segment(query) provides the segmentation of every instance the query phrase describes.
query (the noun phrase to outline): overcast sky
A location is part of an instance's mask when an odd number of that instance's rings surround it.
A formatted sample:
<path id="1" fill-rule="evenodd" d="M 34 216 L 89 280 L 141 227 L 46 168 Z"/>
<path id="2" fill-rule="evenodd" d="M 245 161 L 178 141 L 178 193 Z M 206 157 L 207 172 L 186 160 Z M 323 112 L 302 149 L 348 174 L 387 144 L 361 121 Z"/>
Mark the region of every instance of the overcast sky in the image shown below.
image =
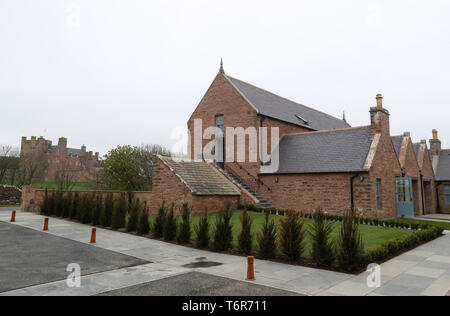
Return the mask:
<path id="1" fill-rule="evenodd" d="M 171 138 L 173 131 L 185 130 L 187 121 L 217 73 L 222 56 L 226 73 L 293 100 L 340 117 L 344 109 L 351 126 L 369 125 L 369 107 L 375 105 L 375 95 L 383 92 L 385 105 L 391 112 L 392 135 L 410 131 L 414 140 L 429 139 L 433 128 L 438 129 L 444 146 L 450 147 L 450 0 L 417 1 L 413 0 L 378 1 L 353 0 L 328 1 L 200 0 L 141 0 L 0 0 L 0 144 L 19 146 L 21 136 L 43 136 L 56 142 L 59 136 L 67 137 L 69 147 L 79 147 L 85 143 L 89 150 L 104 152 L 118 145 L 128 144 L 157 143 L 172 147 L 177 141 Z"/>

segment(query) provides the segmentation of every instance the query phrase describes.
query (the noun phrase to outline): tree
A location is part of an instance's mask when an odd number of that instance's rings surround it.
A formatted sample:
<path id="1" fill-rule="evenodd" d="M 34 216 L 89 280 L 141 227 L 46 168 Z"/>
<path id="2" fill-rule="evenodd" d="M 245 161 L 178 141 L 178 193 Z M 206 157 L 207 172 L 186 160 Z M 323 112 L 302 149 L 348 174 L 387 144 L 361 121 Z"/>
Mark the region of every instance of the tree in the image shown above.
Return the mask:
<path id="1" fill-rule="evenodd" d="M 100 195 L 95 197 L 95 204 L 93 209 L 92 218 L 92 225 L 97 226 L 100 224 L 100 220 L 103 207 L 101 206 L 103 205 L 102 196 Z"/>
<path id="2" fill-rule="evenodd" d="M 225 251 L 231 248 L 232 240 L 232 227 L 231 222 L 232 212 L 229 204 L 225 209 L 220 212 L 217 218 L 216 223 L 213 242 L 213 251 Z"/>
<path id="3" fill-rule="evenodd" d="M 109 227 L 111 226 L 112 216 L 114 208 L 114 201 L 113 194 L 109 193 L 106 198 L 105 201 L 104 206 L 102 210 L 100 221 L 102 227 Z"/>
<path id="4" fill-rule="evenodd" d="M 93 212 L 95 209 L 95 203 L 94 199 L 92 195 L 84 195 L 80 204 L 79 221 L 83 223 L 84 224 L 88 224 L 92 222 L 92 216 Z"/>
<path id="5" fill-rule="evenodd" d="M 252 251 L 252 247 L 253 239 L 251 232 L 252 222 L 252 220 L 247 210 L 243 210 L 240 217 L 241 225 L 242 229 L 240 234 L 238 237 L 238 248 L 239 252 L 244 254 L 248 254 Z"/>
<path id="6" fill-rule="evenodd" d="M 209 227 L 208 211 L 206 208 L 204 213 L 201 217 L 199 221 L 198 225 L 195 226 L 196 238 L 196 243 L 198 248 L 200 249 L 204 249 L 208 247 L 210 242 Z"/>
<path id="7" fill-rule="evenodd" d="M 276 254 L 276 248 L 277 232 L 274 220 L 270 220 L 270 216 L 268 212 L 265 215 L 265 220 L 264 225 L 260 234 L 258 238 L 258 246 L 259 250 L 258 252 L 259 256 L 263 259 L 271 259 L 275 258 Z"/>
<path id="8" fill-rule="evenodd" d="M 293 211 L 287 211 L 285 218 L 280 220 L 280 243 L 282 252 L 286 258 L 290 261 L 298 261 L 303 253 L 304 247 L 303 240 L 304 242 L 305 232 L 303 229 L 305 221 L 301 220 L 300 213 Z"/>
<path id="9" fill-rule="evenodd" d="M 14 185 L 14 177 L 18 168 L 19 164 L 19 151 L 10 146 L 0 146 L 0 183 L 3 184 L 10 183 L 8 184 Z"/>
<path id="10" fill-rule="evenodd" d="M 72 190 L 77 180 L 77 176 L 79 171 L 71 167 L 71 166 L 67 158 L 62 158 L 57 165 L 54 177 L 54 180 L 57 185 L 58 189 L 62 191 L 67 190 Z"/>
<path id="11" fill-rule="evenodd" d="M 44 199 L 40 206 L 40 214 L 44 215 L 48 215 L 49 213 L 49 205 L 50 201 L 49 200 L 48 189 L 45 189 Z"/>
<path id="12" fill-rule="evenodd" d="M 73 199 L 72 192 L 70 192 L 63 196 L 63 208 L 62 217 L 65 218 L 69 218 L 70 216 L 71 211 L 73 202 Z"/>
<path id="13" fill-rule="evenodd" d="M 21 187 L 32 184 L 33 180 L 42 179 L 46 170 L 48 166 L 48 163 L 43 152 L 35 150 L 37 151 L 21 153 L 19 164 L 16 177 L 18 186 Z"/>
<path id="14" fill-rule="evenodd" d="M 182 218 L 178 232 L 177 240 L 179 244 L 186 244 L 190 242 L 191 238 L 191 224 L 190 220 L 191 212 L 192 208 L 186 203 L 184 203 L 181 210 Z"/>
<path id="15" fill-rule="evenodd" d="M 359 230 L 359 221 L 354 210 L 349 210 L 345 212 L 343 220 L 338 238 L 337 245 L 337 258 L 339 266 L 343 269 L 347 271 L 352 271 L 356 269 L 361 265 L 361 261 L 363 256 L 363 245 L 361 236 Z"/>
<path id="16" fill-rule="evenodd" d="M 311 254 L 312 258 L 317 265 L 323 267 L 330 267 L 334 260 L 333 247 L 333 242 L 331 238 L 331 234 L 333 230 L 333 222 L 326 222 L 325 216 L 322 210 L 318 209 L 315 213 L 313 217 L 313 221 L 310 228 L 310 232 L 312 247 Z"/>
<path id="17" fill-rule="evenodd" d="M 70 211 L 69 218 L 72 220 L 78 219 L 78 214 L 79 206 L 80 202 L 81 202 L 79 193 L 75 193 Z"/>
<path id="18" fill-rule="evenodd" d="M 172 152 L 163 146 L 154 144 L 145 144 L 138 148 L 137 149 L 139 153 L 139 161 L 141 168 L 141 175 L 146 181 L 150 185 L 150 189 L 151 189 L 153 170 L 154 160 L 154 156 L 157 155 L 168 156 L 172 156 Z"/>
<path id="19" fill-rule="evenodd" d="M 56 196 L 55 191 L 52 191 L 50 195 L 49 196 L 48 206 L 47 213 L 44 215 L 54 215 L 55 206 L 56 202 Z"/>
<path id="20" fill-rule="evenodd" d="M 145 235 L 149 234 L 150 230 L 149 215 L 148 209 L 145 205 L 139 217 L 138 226 L 138 227 L 137 231 L 139 235 Z"/>
<path id="21" fill-rule="evenodd" d="M 154 226 L 153 230 L 155 238 L 161 238 L 163 237 L 165 224 L 166 219 L 167 209 L 165 205 L 165 204 L 164 200 L 158 211 L 158 214 L 154 222 Z"/>
<path id="22" fill-rule="evenodd" d="M 147 145 L 139 147 L 125 146 L 120 146 L 110 151 L 104 156 L 103 167 L 99 175 L 106 186 L 111 189 L 130 191 L 146 191 L 151 189 L 153 165 L 154 154 L 170 154 L 170 151 L 161 146 L 155 145 Z"/>
<path id="23" fill-rule="evenodd" d="M 63 205 L 64 196 L 62 191 L 58 190 L 55 194 L 56 194 L 55 204 L 54 206 L 54 210 L 53 214 L 59 217 L 62 216 L 64 204 Z"/>
<path id="24" fill-rule="evenodd" d="M 112 229 L 117 230 L 125 227 L 125 221 L 127 210 L 125 196 L 122 194 L 116 202 L 115 205 L 113 212 L 112 219 Z"/>
<path id="25" fill-rule="evenodd" d="M 164 239 L 168 241 L 172 241 L 176 238 L 177 234 L 177 224 L 176 219 L 174 215 L 174 204 L 172 204 L 168 213 L 167 214 L 164 227 L 163 234 Z"/>
<path id="26" fill-rule="evenodd" d="M 131 204 L 130 208 L 130 212 L 128 218 L 127 227 L 126 227 L 128 232 L 133 232 L 137 230 L 138 223 L 139 217 L 141 210 L 141 205 L 139 199 L 137 199 Z"/>

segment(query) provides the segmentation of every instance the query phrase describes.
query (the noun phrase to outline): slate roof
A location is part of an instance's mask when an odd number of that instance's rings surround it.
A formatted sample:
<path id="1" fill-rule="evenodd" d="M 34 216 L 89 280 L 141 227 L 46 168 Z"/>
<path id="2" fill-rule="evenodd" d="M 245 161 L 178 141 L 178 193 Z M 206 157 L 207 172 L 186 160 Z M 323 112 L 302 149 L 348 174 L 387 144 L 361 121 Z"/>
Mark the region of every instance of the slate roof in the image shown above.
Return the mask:
<path id="1" fill-rule="evenodd" d="M 316 131 L 349 128 L 351 126 L 343 120 L 303 105 L 278 96 L 272 93 L 237 79 L 227 76 L 227 77 L 233 84 L 250 102 L 258 111 L 262 115 L 300 126 Z"/>
<path id="2" fill-rule="evenodd" d="M 414 143 L 413 145 L 414 151 L 416 155 L 417 158 L 419 155 L 421 144 L 422 143 Z"/>
<path id="3" fill-rule="evenodd" d="M 67 153 L 69 156 L 73 156 L 84 157 L 86 154 L 86 152 L 83 152 L 81 149 L 67 148 Z M 48 150 L 48 151 L 52 153 L 55 152 L 58 147 L 59 146 L 50 146 Z"/>
<path id="4" fill-rule="evenodd" d="M 403 141 L 404 136 L 394 136 L 393 135 L 392 140 L 397 157 L 401 156 L 400 155 L 401 150 L 401 146 Z"/>
<path id="5" fill-rule="evenodd" d="M 450 181 L 450 150 L 442 150 L 439 158 L 439 162 L 436 175 L 436 180 L 439 181 Z"/>
<path id="6" fill-rule="evenodd" d="M 158 156 L 163 162 L 167 166 L 197 195 L 218 195 L 229 196 L 240 195 L 240 191 L 235 185 L 218 171 L 210 164 L 206 162 L 201 162 L 186 160 L 175 160 L 169 157 Z"/>
<path id="7" fill-rule="evenodd" d="M 279 145 L 279 155 L 280 159 L 278 171 L 274 174 L 292 174 L 325 173 L 358 172 L 368 171 L 364 167 L 372 143 L 370 127 L 353 128 L 333 131 L 321 132 L 317 132 L 285 136 L 281 138 Z M 261 174 L 270 174 L 274 172 L 265 172 L 262 167 Z"/>

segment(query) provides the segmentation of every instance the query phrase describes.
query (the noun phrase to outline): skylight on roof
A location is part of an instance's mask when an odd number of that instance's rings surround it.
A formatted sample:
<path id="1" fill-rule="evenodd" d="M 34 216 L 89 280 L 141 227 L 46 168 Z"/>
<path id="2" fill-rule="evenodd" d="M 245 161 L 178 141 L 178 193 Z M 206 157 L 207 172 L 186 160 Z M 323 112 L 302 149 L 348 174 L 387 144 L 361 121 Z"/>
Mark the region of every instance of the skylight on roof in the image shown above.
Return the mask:
<path id="1" fill-rule="evenodd" d="M 295 115 L 297 118 L 304 122 L 304 124 L 309 125 L 309 122 L 303 118 L 299 115 Z"/>

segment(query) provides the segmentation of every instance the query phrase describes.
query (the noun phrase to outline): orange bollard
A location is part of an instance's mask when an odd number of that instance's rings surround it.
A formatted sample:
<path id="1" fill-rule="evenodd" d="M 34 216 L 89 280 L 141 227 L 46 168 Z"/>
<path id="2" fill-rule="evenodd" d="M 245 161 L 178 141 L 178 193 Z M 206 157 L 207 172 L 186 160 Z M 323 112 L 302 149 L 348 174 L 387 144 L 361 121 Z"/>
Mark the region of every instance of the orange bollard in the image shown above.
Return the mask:
<path id="1" fill-rule="evenodd" d="M 254 266 L 254 258 L 253 256 L 249 256 L 248 259 L 248 267 L 247 276 L 246 280 L 249 281 L 255 281 Z"/>
<path id="2" fill-rule="evenodd" d="M 12 210 L 11 218 L 11 222 L 15 222 L 16 213 L 15 209 L 13 212 Z"/>
<path id="3" fill-rule="evenodd" d="M 49 218 L 45 218 L 44 224 L 43 231 L 48 231 L 48 228 Z"/>
<path id="4" fill-rule="evenodd" d="M 92 244 L 96 243 L 96 228 L 92 228 L 91 239 L 90 243 Z"/>

